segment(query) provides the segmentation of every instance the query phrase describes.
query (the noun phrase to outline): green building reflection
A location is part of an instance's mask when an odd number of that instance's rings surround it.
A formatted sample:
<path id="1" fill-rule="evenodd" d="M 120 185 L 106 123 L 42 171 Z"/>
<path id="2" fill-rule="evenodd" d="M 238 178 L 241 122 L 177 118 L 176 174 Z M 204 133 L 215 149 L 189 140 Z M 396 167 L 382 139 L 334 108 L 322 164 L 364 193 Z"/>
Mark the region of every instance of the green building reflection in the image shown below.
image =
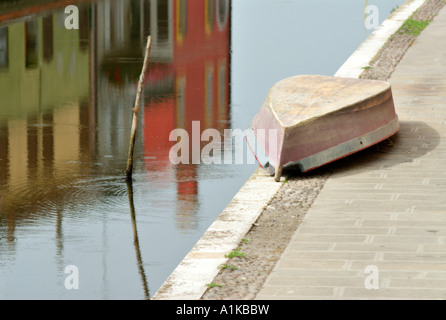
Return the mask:
<path id="1" fill-rule="evenodd" d="M 81 154 L 80 150 L 85 147 L 85 134 L 83 130 L 88 113 L 90 94 L 90 54 L 85 31 L 89 29 L 88 21 L 78 30 L 67 30 L 64 26 L 64 12 L 48 13 L 44 12 L 27 20 L 5 25 L 0 29 L 0 137 L 1 142 L 0 153 L 0 213 L 7 216 L 10 238 L 13 232 L 16 221 L 40 210 L 30 210 L 34 204 L 39 203 L 49 192 L 58 196 L 55 180 L 62 183 L 71 177 L 68 171 L 63 168 L 68 165 L 67 161 L 77 160 Z M 80 18 L 89 12 L 81 9 Z"/>

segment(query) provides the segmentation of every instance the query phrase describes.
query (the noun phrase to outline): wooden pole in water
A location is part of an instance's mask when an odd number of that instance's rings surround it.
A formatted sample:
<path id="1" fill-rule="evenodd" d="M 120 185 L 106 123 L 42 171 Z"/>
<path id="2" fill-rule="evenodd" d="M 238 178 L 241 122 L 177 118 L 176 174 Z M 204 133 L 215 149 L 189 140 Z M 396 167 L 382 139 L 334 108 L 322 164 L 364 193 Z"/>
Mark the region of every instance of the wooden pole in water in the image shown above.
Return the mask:
<path id="1" fill-rule="evenodd" d="M 131 180 L 132 176 L 133 164 L 133 154 L 135 138 L 136 138 L 137 119 L 140 106 L 141 96 L 142 91 L 144 83 L 144 77 L 148 67 L 148 62 L 150 54 L 151 44 L 151 36 L 149 35 L 147 39 L 147 43 L 142 70 L 139 80 L 138 84 L 136 97 L 135 104 L 133 109 L 133 118 L 132 123 L 130 140 L 128 156 L 126 171 L 127 180 Z"/>

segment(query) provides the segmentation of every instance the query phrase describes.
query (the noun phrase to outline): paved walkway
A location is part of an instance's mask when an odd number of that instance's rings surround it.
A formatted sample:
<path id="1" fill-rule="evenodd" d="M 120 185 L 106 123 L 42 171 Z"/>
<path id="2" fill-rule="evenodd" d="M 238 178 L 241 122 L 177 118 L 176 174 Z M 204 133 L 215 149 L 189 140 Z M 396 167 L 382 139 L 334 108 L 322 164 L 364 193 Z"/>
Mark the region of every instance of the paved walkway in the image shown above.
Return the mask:
<path id="1" fill-rule="evenodd" d="M 391 139 L 393 146 L 388 142 L 353 156 L 336 164 L 335 173 L 331 176 L 296 232 L 286 250 L 255 299 L 446 299 L 446 6 L 421 34 L 406 54 L 389 81 L 392 86 L 396 109 L 400 119 L 401 128 L 399 133 Z"/>

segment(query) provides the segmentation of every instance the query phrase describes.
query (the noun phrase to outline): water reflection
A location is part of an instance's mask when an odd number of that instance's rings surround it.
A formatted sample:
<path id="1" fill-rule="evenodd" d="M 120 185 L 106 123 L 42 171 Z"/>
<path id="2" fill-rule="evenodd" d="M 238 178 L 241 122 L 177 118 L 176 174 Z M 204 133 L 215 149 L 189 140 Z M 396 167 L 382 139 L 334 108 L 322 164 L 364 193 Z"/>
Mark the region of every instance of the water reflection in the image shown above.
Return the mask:
<path id="1" fill-rule="evenodd" d="M 199 208 L 199 165 L 172 165 L 168 157 L 170 148 L 169 133 L 173 128 L 183 128 L 191 132 L 192 121 L 201 121 L 201 129 L 214 128 L 222 131 L 229 126 L 229 55 L 230 5 L 228 0 L 189 1 L 185 0 L 106 0 L 102 1 L 79 1 L 79 30 L 65 29 L 64 1 L 43 1 L 32 5 L 32 15 L 18 7 L 8 7 L 8 14 L 0 14 L 0 285 L 0 297 L 39 297 L 43 290 L 50 297 L 77 297 L 63 288 L 63 265 L 71 261 L 81 269 L 84 262 L 91 271 L 90 285 L 78 297 L 87 298 L 140 296 L 128 283 L 114 291 L 112 281 L 119 273 L 111 267 L 109 255 L 122 256 L 128 234 L 114 233 L 112 241 L 107 232 L 126 229 L 126 223 L 131 221 L 138 270 L 141 278 L 135 286 L 141 286 L 145 298 L 150 297 L 142 255 L 145 251 L 150 258 L 152 248 L 139 246 L 141 236 L 147 241 L 153 235 L 135 232 L 137 219 L 149 232 L 158 219 L 165 219 L 173 209 L 175 230 L 164 231 L 173 238 L 172 232 L 186 233 L 197 228 L 202 218 L 196 215 Z M 144 90 L 135 155 L 135 175 L 139 188 L 133 192 L 133 185 L 125 185 L 124 175 L 133 106 L 146 40 L 149 34 L 153 37 L 149 69 Z M 33 264 L 37 271 L 53 270 L 53 274 L 42 275 L 43 288 L 21 283 L 16 278 L 24 277 L 23 282 L 32 278 L 28 265 Z M 144 214 L 136 215 L 135 201 L 143 204 Z M 119 261 L 118 268 L 131 272 L 131 267 Z M 31 256 L 34 249 L 44 252 L 39 259 Z M 124 219 L 122 213 L 128 212 L 130 204 L 131 219 Z M 55 248 L 56 263 L 51 255 Z"/>
<path id="2" fill-rule="evenodd" d="M 144 268 L 144 265 L 142 259 L 139 241 L 137 225 L 136 220 L 136 214 L 134 202 L 133 188 L 133 184 L 131 180 L 126 180 L 128 197 L 129 197 L 129 204 L 131 217 L 134 243 L 136 254 L 138 269 L 141 276 L 144 292 L 144 298 L 149 299 L 150 297 L 147 279 Z"/>

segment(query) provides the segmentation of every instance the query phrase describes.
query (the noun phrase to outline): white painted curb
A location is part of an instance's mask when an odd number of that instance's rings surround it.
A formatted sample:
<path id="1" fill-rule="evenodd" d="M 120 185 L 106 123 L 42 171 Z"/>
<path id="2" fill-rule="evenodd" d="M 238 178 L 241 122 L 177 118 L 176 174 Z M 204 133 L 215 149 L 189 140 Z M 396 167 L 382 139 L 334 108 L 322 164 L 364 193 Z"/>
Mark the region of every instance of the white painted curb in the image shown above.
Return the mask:
<path id="1" fill-rule="evenodd" d="M 340 77 L 359 78 L 364 71 L 364 67 L 368 66 L 370 62 L 384 45 L 387 41 L 402 25 L 426 0 L 408 0 L 401 6 L 373 32 L 369 36 L 344 63 L 341 67 L 335 74 L 335 76 Z"/>
<path id="2" fill-rule="evenodd" d="M 214 280 L 219 271 L 218 266 L 224 264 L 229 260 L 224 256 L 236 248 L 258 218 L 264 209 L 268 205 L 283 184 L 274 181 L 272 177 L 259 167 L 208 229 L 151 299 L 152 300 L 199 300 L 207 289 L 206 285 Z M 336 73 L 335 76 L 357 78 L 364 72 L 363 67 L 367 66 L 384 45 L 390 36 L 394 34 L 411 15 L 423 4 L 426 0 L 408 0 L 401 6 L 370 35 L 346 61 Z"/>

